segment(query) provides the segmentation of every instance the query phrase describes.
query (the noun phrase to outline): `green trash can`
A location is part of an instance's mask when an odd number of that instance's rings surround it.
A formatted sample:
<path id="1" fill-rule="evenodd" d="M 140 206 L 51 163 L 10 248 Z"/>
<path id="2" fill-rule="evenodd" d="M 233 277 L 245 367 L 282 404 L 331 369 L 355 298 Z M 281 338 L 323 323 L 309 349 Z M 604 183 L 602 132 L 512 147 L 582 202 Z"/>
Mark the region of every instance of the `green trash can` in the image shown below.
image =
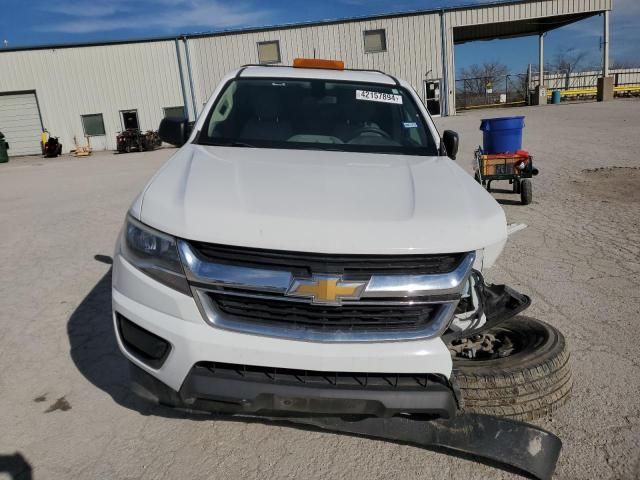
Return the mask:
<path id="1" fill-rule="evenodd" d="M 552 93 L 552 104 L 560 104 L 561 102 L 561 91 L 559 90 L 554 90 Z"/>
<path id="2" fill-rule="evenodd" d="M 9 161 L 8 153 L 9 145 L 4 139 L 4 135 L 0 131 L 0 163 L 5 163 Z"/>

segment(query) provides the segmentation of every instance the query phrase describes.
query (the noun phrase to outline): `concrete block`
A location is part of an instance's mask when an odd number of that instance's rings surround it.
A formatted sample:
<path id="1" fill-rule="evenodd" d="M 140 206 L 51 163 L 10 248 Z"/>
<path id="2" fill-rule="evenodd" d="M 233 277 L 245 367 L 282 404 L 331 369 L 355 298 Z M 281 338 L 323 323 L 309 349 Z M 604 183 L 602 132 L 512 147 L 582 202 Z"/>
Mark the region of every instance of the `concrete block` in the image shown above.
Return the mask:
<path id="1" fill-rule="evenodd" d="M 547 103 L 547 91 L 546 87 L 543 87 L 537 86 L 535 90 L 535 94 L 533 97 L 533 104 L 536 105 L 546 105 Z"/>
<path id="2" fill-rule="evenodd" d="M 609 76 L 607 77 L 602 77 L 598 78 L 597 83 L 597 100 L 600 102 L 613 100 L 614 96 L 614 77 Z"/>

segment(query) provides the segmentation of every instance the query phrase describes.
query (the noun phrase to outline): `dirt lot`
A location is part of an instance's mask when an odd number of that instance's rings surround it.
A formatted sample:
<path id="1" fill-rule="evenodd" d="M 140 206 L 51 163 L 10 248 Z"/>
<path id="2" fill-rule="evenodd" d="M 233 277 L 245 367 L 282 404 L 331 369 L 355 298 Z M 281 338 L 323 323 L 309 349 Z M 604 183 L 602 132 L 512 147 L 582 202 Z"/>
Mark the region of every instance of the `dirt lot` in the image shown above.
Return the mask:
<path id="1" fill-rule="evenodd" d="M 407 446 L 278 426 L 185 417 L 161 408 L 149 408 L 135 400 L 127 390 L 127 370 L 111 332 L 109 266 L 101 260 L 110 255 L 129 203 L 150 176 L 173 151 L 161 151 L 120 155 L 102 153 L 86 159 L 17 159 L 0 166 L 0 329 L 0 456 L 18 453 L 32 467 L 35 479 L 242 478 L 463 478 L 467 479 L 510 478 L 514 476 L 476 463 Z M 469 113 L 438 121 L 440 127 L 459 130 L 463 144 L 458 160 L 469 172 L 472 151 L 480 141 L 480 117 L 519 114 L 527 115 L 525 141 L 542 173 L 534 182 L 534 203 L 526 208 L 517 204 L 510 193 L 495 194 L 506 210 L 509 222 L 527 223 L 530 227 L 513 237 L 489 279 L 509 284 L 534 297 L 529 313 L 558 327 L 565 333 L 571 347 L 575 381 L 572 400 L 552 417 L 538 423 L 559 435 L 565 442 L 556 478 L 639 479 L 640 475 L 640 368 L 638 336 L 640 306 L 640 101 L 623 101 Z"/>

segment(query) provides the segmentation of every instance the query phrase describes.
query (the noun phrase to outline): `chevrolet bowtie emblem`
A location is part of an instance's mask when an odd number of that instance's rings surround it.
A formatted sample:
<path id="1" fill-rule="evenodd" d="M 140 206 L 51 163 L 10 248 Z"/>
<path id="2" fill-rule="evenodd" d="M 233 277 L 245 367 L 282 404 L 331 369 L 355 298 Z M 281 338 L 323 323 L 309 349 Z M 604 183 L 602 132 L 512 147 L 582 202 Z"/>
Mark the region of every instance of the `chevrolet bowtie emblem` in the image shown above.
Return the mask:
<path id="1" fill-rule="evenodd" d="M 366 281 L 344 281 L 340 275 L 313 275 L 311 279 L 295 278 L 286 293 L 287 295 L 292 296 L 311 298 L 312 303 L 330 305 L 340 305 L 343 299 L 354 300 L 359 299 L 368 282 Z"/>

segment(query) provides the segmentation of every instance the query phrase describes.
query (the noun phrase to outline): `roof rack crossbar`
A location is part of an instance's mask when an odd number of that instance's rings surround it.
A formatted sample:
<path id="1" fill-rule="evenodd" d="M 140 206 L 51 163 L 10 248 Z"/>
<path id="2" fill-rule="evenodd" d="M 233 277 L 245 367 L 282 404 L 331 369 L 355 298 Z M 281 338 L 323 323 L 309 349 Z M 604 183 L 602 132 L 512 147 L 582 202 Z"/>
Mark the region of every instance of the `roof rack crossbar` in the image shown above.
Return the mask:
<path id="1" fill-rule="evenodd" d="M 400 86 L 400 84 L 396 77 L 385 72 L 377 69 L 367 69 L 349 68 L 345 68 L 341 71 L 366 72 L 373 72 L 378 73 L 384 75 L 393 80 L 396 86 Z M 263 64 L 246 64 L 242 65 L 236 75 L 238 79 L 247 67 L 258 67 L 281 68 L 292 68 L 292 65 L 285 65 Z"/>

